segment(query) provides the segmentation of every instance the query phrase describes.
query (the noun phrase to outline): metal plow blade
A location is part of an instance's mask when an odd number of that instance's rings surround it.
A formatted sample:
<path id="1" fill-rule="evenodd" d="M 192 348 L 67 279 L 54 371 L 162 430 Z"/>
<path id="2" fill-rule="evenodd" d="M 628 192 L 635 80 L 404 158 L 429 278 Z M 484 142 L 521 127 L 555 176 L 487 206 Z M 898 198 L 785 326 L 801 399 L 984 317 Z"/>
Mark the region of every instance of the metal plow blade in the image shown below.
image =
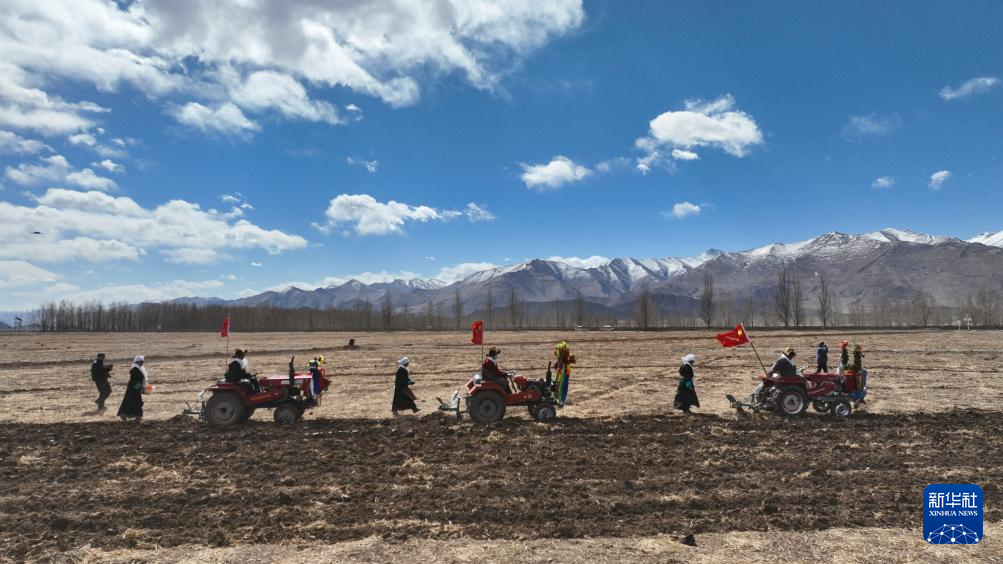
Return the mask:
<path id="1" fill-rule="evenodd" d="M 726 398 L 730 402 L 731 406 L 736 409 L 737 414 L 742 415 L 748 415 L 744 408 L 745 407 L 752 407 L 752 404 L 744 404 L 736 399 L 735 397 L 729 394 L 726 394 Z"/>
<path id="2" fill-rule="evenodd" d="M 444 412 L 451 413 L 455 413 L 458 419 L 461 417 L 461 410 L 460 406 L 461 400 L 459 390 L 456 390 L 452 396 L 449 402 L 445 402 L 440 398 L 436 397 L 436 399 L 439 403 L 438 410 Z"/>

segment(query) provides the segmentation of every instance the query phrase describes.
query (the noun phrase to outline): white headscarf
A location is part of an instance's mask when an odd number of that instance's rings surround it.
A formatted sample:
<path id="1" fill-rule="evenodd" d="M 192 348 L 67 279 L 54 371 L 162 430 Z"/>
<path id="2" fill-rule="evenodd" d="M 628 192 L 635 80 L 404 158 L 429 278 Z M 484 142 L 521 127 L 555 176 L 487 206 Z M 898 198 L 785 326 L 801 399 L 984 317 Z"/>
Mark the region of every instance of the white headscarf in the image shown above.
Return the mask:
<path id="1" fill-rule="evenodd" d="M 691 353 L 682 357 L 682 362 L 687 364 L 691 364 L 697 359 L 696 355 L 695 355 Z"/>
<path id="2" fill-rule="evenodd" d="M 145 362 L 145 357 L 142 355 L 138 355 L 134 358 L 134 362 L 131 368 L 136 368 L 140 370 L 144 377 L 144 386 L 148 385 L 149 379 L 148 374 L 145 366 L 138 364 L 141 362 Z"/>
<path id="3" fill-rule="evenodd" d="M 398 363 L 399 367 L 404 369 L 410 374 L 409 364 L 410 362 L 409 357 L 405 356 L 400 359 L 396 362 Z"/>

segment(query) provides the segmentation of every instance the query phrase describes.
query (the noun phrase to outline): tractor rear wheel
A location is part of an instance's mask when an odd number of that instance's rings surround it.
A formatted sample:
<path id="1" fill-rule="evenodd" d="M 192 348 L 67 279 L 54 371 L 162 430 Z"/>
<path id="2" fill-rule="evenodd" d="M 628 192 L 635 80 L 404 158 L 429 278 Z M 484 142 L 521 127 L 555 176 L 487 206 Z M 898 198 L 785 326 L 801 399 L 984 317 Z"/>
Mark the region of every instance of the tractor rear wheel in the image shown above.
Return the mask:
<path id="1" fill-rule="evenodd" d="M 274 409 L 273 417 L 275 422 L 282 425 L 286 425 L 294 423 L 299 417 L 299 411 L 293 403 L 282 403 Z"/>
<path id="2" fill-rule="evenodd" d="M 214 393 L 210 398 L 206 405 L 206 416 L 208 421 L 211 426 L 219 428 L 226 428 L 231 427 L 245 420 L 245 413 L 247 409 L 242 398 L 235 393 L 223 392 L 221 393 Z"/>
<path id="3" fill-rule="evenodd" d="M 797 386 L 785 386 L 780 391 L 777 401 L 777 407 L 780 414 L 787 416 L 795 416 L 803 414 L 807 407 L 807 397 L 803 389 Z"/>
<path id="4" fill-rule="evenodd" d="M 502 419 L 504 415 L 506 406 L 504 399 L 498 392 L 490 391 L 482 391 L 475 394 L 471 399 L 469 409 L 470 416 L 476 423 L 491 423 L 496 422 Z"/>
<path id="5" fill-rule="evenodd" d="M 811 402 L 813 408 L 816 412 L 823 413 L 827 412 L 829 409 L 829 404 L 820 400 L 814 400 Z"/>
<path id="6" fill-rule="evenodd" d="M 546 404 L 538 407 L 536 411 L 535 418 L 537 421 L 544 422 L 549 422 L 556 419 L 556 408 L 552 405 Z"/>
<path id="7" fill-rule="evenodd" d="M 833 415 L 840 417 L 846 417 L 850 416 L 852 412 L 852 408 L 848 400 L 841 400 L 833 403 L 831 410 Z"/>

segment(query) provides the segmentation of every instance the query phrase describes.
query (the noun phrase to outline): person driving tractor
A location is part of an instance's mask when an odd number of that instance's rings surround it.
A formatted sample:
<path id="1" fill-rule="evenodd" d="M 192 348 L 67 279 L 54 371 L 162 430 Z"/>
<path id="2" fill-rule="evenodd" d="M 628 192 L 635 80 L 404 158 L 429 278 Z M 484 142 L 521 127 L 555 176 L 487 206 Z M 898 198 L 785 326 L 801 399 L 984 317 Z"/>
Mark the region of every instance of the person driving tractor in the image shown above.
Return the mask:
<path id="1" fill-rule="evenodd" d="M 248 362 L 246 358 L 246 351 L 238 348 L 234 350 L 232 360 L 229 364 L 225 376 L 225 380 L 230 383 L 243 385 L 247 385 L 253 393 L 258 393 L 260 390 L 254 376 L 247 372 Z"/>
<path id="2" fill-rule="evenodd" d="M 782 377 L 792 377 L 797 375 L 797 370 L 793 360 L 796 355 L 796 353 L 793 347 L 787 347 L 779 358 L 775 362 L 769 371 L 769 375 L 779 374 Z"/>
<path id="3" fill-rule="evenodd" d="M 512 393 L 508 383 L 508 374 L 500 369 L 497 358 L 501 351 L 497 348 L 491 346 L 482 364 L 481 375 L 483 379 L 494 382 L 500 385 L 508 393 Z"/>

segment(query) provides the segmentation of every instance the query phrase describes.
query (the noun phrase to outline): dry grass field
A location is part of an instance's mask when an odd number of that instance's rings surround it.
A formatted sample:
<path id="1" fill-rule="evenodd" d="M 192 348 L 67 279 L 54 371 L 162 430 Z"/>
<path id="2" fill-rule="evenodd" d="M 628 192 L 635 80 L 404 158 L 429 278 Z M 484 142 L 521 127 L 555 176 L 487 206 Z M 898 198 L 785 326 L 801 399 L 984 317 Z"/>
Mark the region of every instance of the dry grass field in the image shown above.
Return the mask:
<path id="1" fill-rule="evenodd" d="M 215 334 L 0 335 L 0 558 L 87 561 L 457 561 L 935 561 L 1003 560 L 1001 513 L 997 506 L 1003 462 L 997 439 L 1003 431 L 1002 332 L 774 332 L 752 333 L 767 365 L 788 344 L 800 351 L 799 364 L 813 363 L 816 342 L 827 340 L 833 365 L 841 337 L 863 344 L 871 377 L 868 409 L 846 420 L 812 414 L 790 422 L 771 414 L 739 419 L 729 408 L 723 394 L 745 395 L 754 385 L 758 366 L 751 348 L 721 349 L 709 332 L 632 333 L 628 332 L 489 332 L 485 343 L 502 348 L 502 367 L 542 376 L 556 340 L 568 339 L 577 358 L 569 404 L 553 425 L 537 424 L 520 410 L 488 429 L 434 414 L 435 396 L 448 397 L 478 367 L 480 348 L 467 344 L 468 333 L 317 333 L 235 334 L 230 344 L 250 349 L 251 371 L 282 373 L 289 358 L 325 354 L 334 384 L 322 405 L 293 427 L 276 427 L 265 410 L 239 430 L 218 433 L 177 414 L 225 369 L 224 342 Z M 978 482 L 986 492 L 987 538 L 976 547 L 931 547 L 920 539 L 922 489 L 931 482 Z M 156 393 L 145 397 L 146 421 L 139 426 L 114 419 L 131 356 L 144 353 Z M 395 359 L 410 356 L 422 414 L 388 419 Z M 680 356 L 697 353 L 696 384 L 701 401 L 700 416 L 685 417 L 670 410 Z M 108 413 L 94 413 L 88 359 L 101 350 L 116 364 Z M 696 535 L 696 548 L 679 542 L 688 534 Z M 359 349 L 342 348 L 354 336 Z"/>

